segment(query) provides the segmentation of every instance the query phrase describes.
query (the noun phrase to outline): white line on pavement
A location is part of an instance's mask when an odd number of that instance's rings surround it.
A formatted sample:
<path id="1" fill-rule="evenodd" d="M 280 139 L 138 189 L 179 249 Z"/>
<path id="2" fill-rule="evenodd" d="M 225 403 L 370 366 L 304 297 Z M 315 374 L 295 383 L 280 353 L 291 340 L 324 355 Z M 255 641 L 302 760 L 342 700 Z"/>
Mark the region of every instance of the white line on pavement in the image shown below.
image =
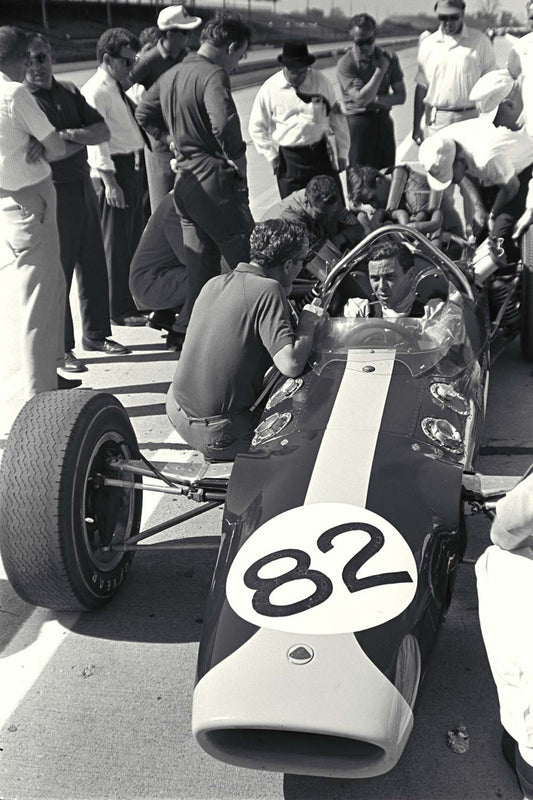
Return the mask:
<path id="1" fill-rule="evenodd" d="M 36 682 L 76 622 L 78 614 L 61 615 L 66 627 L 54 618 L 54 612 L 46 609 L 36 608 L 7 646 L 0 662 L 0 728 L 5 725 Z M 148 492 L 143 496 L 143 506 L 142 525 L 146 526 L 164 495 Z M 169 461 L 176 457 L 175 451 L 168 451 L 164 446 L 153 455 L 153 461 Z M 166 445 L 184 442 L 174 429 L 164 444 Z M 7 578 L 0 560 L 0 578 Z M 185 461 L 191 451 L 184 451 Z"/>

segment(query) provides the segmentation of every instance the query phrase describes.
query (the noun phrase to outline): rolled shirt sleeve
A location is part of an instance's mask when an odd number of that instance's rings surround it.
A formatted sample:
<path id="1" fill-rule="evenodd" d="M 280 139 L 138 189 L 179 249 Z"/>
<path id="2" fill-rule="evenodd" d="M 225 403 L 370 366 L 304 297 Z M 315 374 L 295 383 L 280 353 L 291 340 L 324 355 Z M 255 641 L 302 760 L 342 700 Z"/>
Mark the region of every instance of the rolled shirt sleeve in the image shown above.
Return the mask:
<path id="1" fill-rule="evenodd" d="M 268 286 L 267 290 L 263 292 L 258 300 L 256 321 L 258 330 L 262 343 L 272 358 L 284 347 L 288 344 L 293 344 L 295 340 L 295 335 L 291 325 L 287 301 L 279 284 L 277 285 L 272 282 L 272 286 Z"/>
<path id="2" fill-rule="evenodd" d="M 332 110 L 329 115 L 329 123 L 335 137 L 337 148 L 339 158 L 347 162 L 349 153 L 350 141 L 350 136 L 348 124 L 344 114 L 340 110 L 334 87 L 330 80 L 320 73 L 319 73 L 322 85 L 321 89 L 324 95 L 328 100 Z"/>
<path id="3" fill-rule="evenodd" d="M 258 153 L 264 156 L 268 161 L 272 163 L 278 155 L 278 150 L 273 141 L 272 136 L 272 112 L 269 95 L 264 84 L 257 93 L 253 103 L 249 121 L 249 133 L 251 138 Z"/>
<path id="4" fill-rule="evenodd" d="M 21 129 L 41 142 L 56 130 L 55 129 L 37 103 L 25 85 L 21 85 L 16 91 L 13 96 L 11 109 L 13 118 L 16 123 Z"/>

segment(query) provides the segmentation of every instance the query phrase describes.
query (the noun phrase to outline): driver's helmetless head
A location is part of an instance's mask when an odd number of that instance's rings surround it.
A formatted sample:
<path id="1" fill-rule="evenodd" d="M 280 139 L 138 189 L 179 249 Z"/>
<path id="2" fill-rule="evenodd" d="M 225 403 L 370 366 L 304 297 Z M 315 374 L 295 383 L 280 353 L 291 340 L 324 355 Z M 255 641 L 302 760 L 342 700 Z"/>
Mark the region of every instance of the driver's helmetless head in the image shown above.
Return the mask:
<path id="1" fill-rule="evenodd" d="M 406 298 L 411 288 L 411 270 L 413 266 L 413 256 L 411 252 L 402 242 L 385 242 L 376 245 L 370 250 L 368 258 L 368 275 L 372 290 L 378 301 L 384 306 L 394 309 Z"/>

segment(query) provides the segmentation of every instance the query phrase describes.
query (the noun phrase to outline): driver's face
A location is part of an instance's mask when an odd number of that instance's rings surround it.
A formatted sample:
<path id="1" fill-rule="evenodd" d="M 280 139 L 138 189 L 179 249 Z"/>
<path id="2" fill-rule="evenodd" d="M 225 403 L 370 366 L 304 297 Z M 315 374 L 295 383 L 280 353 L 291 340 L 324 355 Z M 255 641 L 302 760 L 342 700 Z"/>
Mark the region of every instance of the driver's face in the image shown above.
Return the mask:
<path id="1" fill-rule="evenodd" d="M 372 289 L 377 299 L 384 305 L 388 307 L 393 308 L 404 299 L 408 292 L 409 288 L 409 274 L 404 272 L 396 257 L 377 261 L 373 261 L 369 262 L 369 278 Z"/>

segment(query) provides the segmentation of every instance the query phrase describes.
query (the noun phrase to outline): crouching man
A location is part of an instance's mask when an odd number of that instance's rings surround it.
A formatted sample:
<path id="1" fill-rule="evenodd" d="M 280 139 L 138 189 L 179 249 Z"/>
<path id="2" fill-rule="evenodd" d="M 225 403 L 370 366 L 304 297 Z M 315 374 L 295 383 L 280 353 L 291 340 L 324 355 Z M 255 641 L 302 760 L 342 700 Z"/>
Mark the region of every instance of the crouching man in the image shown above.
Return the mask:
<path id="1" fill-rule="evenodd" d="M 281 373 L 289 377 L 297 377 L 303 370 L 312 345 L 314 329 L 321 318 L 310 306 L 303 309 L 297 329 L 293 330 L 287 296 L 308 252 L 308 237 L 303 225 L 282 220 L 268 220 L 255 226 L 250 239 L 250 263 L 240 263 L 232 272 L 214 277 L 202 289 L 195 303 L 172 385 L 167 396 L 167 413 L 173 425 L 186 442 L 203 453 L 207 460 L 233 460 L 237 454 L 248 450 L 261 411 L 251 409 L 261 393 L 265 373 L 273 363 Z"/>

